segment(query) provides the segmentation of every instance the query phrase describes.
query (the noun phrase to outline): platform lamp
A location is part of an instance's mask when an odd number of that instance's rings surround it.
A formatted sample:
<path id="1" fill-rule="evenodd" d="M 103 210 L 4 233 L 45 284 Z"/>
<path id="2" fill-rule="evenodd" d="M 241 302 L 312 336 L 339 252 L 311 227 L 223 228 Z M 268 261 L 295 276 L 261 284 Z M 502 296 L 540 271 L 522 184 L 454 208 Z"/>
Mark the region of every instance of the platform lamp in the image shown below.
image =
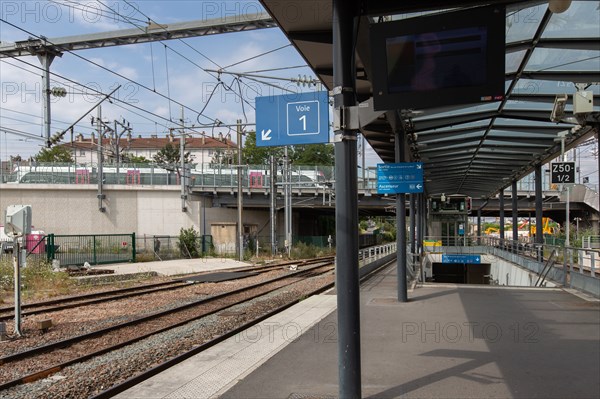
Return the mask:
<path id="1" fill-rule="evenodd" d="M 570 0 L 549 0 L 548 5 L 550 11 L 556 14 L 559 14 L 565 12 L 570 6 L 572 1 Z"/>

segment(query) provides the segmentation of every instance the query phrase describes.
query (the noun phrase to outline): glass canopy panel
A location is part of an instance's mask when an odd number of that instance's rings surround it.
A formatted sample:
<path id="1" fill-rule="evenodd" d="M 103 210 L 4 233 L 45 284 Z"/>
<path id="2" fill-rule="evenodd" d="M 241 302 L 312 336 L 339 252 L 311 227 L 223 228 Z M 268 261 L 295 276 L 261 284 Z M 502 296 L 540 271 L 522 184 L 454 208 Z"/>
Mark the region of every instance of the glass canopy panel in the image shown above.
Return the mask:
<path id="1" fill-rule="evenodd" d="M 517 11 L 507 12 L 506 25 L 506 42 L 509 43 L 532 39 L 547 8 L 547 4 L 542 4 L 531 7 L 527 7 Z"/>
<path id="2" fill-rule="evenodd" d="M 515 52 L 511 53 L 507 53 L 505 59 L 505 70 L 507 74 L 518 72 L 517 71 L 526 53 L 526 50 L 522 50 Z"/>
<path id="3" fill-rule="evenodd" d="M 531 58 L 528 63 L 525 72 L 554 71 L 596 71 L 600 70 L 600 52 L 587 50 L 570 50 L 562 49 L 536 48 L 533 53 Z"/>
<path id="4" fill-rule="evenodd" d="M 421 121 L 453 116 L 464 115 L 488 111 L 497 110 L 499 102 L 493 102 L 489 103 L 485 103 L 480 105 L 470 106 L 463 107 L 444 112 L 434 113 L 436 114 L 430 114 L 426 116 L 413 118 L 414 121 Z"/>
<path id="5" fill-rule="evenodd" d="M 541 38 L 596 38 L 599 36 L 600 18 L 600 1 L 573 1 L 568 10 L 560 14 L 553 14 Z"/>
<path id="6" fill-rule="evenodd" d="M 576 91 L 576 87 L 572 82 L 564 81 L 547 81 L 521 78 L 517 84 L 513 93 L 520 94 L 538 94 L 555 95 L 558 93 L 564 93 L 571 94 Z M 592 90 L 595 95 L 600 94 L 600 87 L 596 85 L 590 87 L 586 90 Z"/>

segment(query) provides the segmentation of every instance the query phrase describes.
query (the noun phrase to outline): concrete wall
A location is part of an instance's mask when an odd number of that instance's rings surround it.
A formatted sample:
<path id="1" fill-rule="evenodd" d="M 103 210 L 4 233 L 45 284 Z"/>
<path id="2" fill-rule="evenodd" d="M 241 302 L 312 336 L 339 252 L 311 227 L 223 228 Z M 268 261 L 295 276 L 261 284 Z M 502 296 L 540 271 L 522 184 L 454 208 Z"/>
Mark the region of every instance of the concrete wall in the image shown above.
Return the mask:
<path id="1" fill-rule="evenodd" d="M 513 263 L 496 256 L 488 254 L 481 254 L 481 262 L 490 264 L 490 269 L 491 279 L 494 285 L 525 287 L 533 287 L 538 278 L 537 274 L 531 271 L 521 267 Z M 442 254 L 428 254 L 426 265 L 430 265 L 434 262 L 442 262 Z M 546 279 L 544 286 L 549 287 L 557 287 L 555 284 Z M 431 268 L 425 267 L 425 273 L 427 277 L 431 277 Z"/>
<path id="2" fill-rule="evenodd" d="M 206 226 L 206 234 L 210 234 L 211 225 L 226 222 L 237 223 L 237 209 L 213 208 L 210 198 L 205 199 L 204 208 L 201 199 L 187 201 L 187 212 L 181 212 L 180 187 L 161 186 L 163 187 L 106 185 L 103 191 L 107 198 L 102 202 L 107 211 L 103 212 L 98 211 L 97 185 L 24 185 L 0 184 L 0 207 L 3 225 L 4 212 L 8 205 L 19 204 L 32 205 L 33 212 L 32 223 L 34 227 L 48 233 L 63 234 L 88 234 L 135 233 L 139 235 L 166 235 L 177 236 L 181 228 L 193 227 L 203 235 Z M 244 225 L 256 225 L 259 230 L 269 219 L 268 211 L 244 210 Z M 268 235 L 270 231 L 267 225 L 261 234 Z M 283 228 L 282 219 L 279 226 Z"/>

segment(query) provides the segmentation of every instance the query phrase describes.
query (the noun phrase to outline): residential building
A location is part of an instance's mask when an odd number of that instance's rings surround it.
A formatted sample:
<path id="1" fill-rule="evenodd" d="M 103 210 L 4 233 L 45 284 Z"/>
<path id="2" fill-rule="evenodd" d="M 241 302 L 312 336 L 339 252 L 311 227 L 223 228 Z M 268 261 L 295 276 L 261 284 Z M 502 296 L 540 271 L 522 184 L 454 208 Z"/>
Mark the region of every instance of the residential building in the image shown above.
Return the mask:
<path id="1" fill-rule="evenodd" d="M 160 137 L 153 135 L 149 137 L 134 137 L 130 134 L 119 139 L 107 138 L 102 138 L 102 144 L 105 162 L 116 160 L 117 152 L 122 156 L 126 154 L 142 157 L 151 160 L 157 152 L 170 143 L 178 149 L 180 145 L 180 138 L 170 134 Z M 189 152 L 194 163 L 203 164 L 213 162 L 218 162 L 219 158 L 227 157 L 231 159 L 238 145 L 230 140 L 230 135 L 223 136 L 220 132 L 218 137 L 208 137 L 204 135 L 200 137 L 186 137 L 185 142 L 185 152 Z M 63 146 L 71 149 L 75 162 L 79 164 L 96 164 L 98 159 L 98 152 L 99 142 L 94 133 L 87 139 L 81 134 L 77 135 L 74 141 L 61 144 Z"/>

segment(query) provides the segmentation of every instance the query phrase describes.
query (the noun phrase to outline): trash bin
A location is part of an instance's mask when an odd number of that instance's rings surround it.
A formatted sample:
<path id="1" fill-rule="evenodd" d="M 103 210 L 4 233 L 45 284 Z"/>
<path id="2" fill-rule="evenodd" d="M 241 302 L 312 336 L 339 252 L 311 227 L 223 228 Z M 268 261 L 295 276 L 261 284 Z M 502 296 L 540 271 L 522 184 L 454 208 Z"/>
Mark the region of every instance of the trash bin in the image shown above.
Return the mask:
<path id="1" fill-rule="evenodd" d="M 30 253 L 37 254 L 41 254 L 46 252 L 45 234 L 33 233 L 26 236 L 26 250 Z"/>

